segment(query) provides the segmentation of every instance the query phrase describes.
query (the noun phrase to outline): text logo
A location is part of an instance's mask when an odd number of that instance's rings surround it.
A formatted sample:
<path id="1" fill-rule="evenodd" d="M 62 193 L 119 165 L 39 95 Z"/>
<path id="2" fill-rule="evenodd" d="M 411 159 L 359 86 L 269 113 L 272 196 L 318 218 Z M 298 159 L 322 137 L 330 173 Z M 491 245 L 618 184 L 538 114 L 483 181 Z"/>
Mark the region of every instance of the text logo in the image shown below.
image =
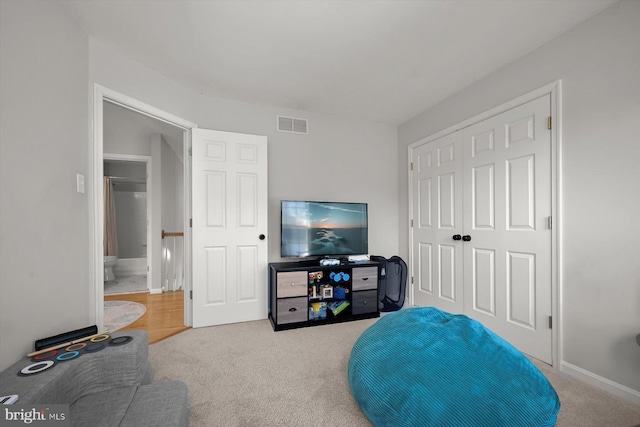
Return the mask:
<path id="1" fill-rule="evenodd" d="M 56 405 L 3 405 L 0 415 L 0 427 L 9 426 L 19 426 L 57 427 L 70 427 L 69 410 L 69 405 L 64 405 L 58 404 Z"/>

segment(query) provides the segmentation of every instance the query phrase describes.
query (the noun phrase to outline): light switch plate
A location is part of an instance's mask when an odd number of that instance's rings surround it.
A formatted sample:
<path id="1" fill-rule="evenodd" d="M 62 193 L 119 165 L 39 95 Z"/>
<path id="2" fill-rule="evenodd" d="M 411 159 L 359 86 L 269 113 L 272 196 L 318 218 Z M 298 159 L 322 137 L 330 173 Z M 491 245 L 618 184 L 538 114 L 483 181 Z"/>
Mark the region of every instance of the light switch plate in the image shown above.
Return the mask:
<path id="1" fill-rule="evenodd" d="M 85 191 L 85 180 L 84 175 L 80 174 L 77 174 L 77 192 L 80 193 L 84 193 Z"/>

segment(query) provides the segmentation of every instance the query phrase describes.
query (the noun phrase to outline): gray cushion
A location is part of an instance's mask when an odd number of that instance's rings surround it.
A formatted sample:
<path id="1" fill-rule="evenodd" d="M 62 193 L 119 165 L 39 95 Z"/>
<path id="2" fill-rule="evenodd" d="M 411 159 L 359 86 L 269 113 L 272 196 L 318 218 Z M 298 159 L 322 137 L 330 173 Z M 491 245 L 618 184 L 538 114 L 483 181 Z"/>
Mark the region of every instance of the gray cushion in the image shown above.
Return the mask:
<path id="1" fill-rule="evenodd" d="M 140 386 L 137 390 L 127 411 L 119 426 L 126 427 L 189 426 L 189 397 L 187 387 L 183 382 L 177 381 L 167 381 L 165 382 L 156 382 L 148 385 Z"/>
<path id="2" fill-rule="evenodd" d="M 19 377 L 18 373 L 24 368 L 34 363 L 31 359 L 25 357 L 0 373 L 0 395 L 19 394 L 19 403 L 26 404 L 38 403 L 57 404 L 71 404 L 86 394 L 94 393 L 118 387 L 139 385 L 149 381 L 148 336 L 146 331 L 130 331 L 110 334 L 112 338 L 125 335 L 134 339 L 125 345 L 115 346 L 108 346 L 99 352 L 83 354 L 72 360 L 57 362 L 52 368 L 37 374 Z"/>
<path id="3" fill-rule="evenodd" d="M 168 426 L 189 426 L 189 399 L 186 385 L 178 381 L 151 383 L 151 369 L 148 357 L 148 336 L 146 331 L 128 331 L 110 334 L 112 339 L 121 336 L 132 336 L 133 340 L 123 345 L 106 347 L 95 353 L 83 353 L 79 357 L 65 361 L 58 361 L 49 369 L 33 375 L 19 376 L 19 371 L 35 362 L 25 357 L 0 373 L 0 395 L 19 394 L 19 404 L 70 404 L 70 421 L 73 426 L 121 427 Z"/>
<path id="4" fill-rule="evenodd" d="M 138 387 L 133 386 L 131 387 L 123 387 L 111 389 L 86 395 L 77 400 L 70 408 L 70 419 L 72 426 L 83 427 L 83 426 L 102 427 L 115 427 L 119 426 L 133 399 Z"/>

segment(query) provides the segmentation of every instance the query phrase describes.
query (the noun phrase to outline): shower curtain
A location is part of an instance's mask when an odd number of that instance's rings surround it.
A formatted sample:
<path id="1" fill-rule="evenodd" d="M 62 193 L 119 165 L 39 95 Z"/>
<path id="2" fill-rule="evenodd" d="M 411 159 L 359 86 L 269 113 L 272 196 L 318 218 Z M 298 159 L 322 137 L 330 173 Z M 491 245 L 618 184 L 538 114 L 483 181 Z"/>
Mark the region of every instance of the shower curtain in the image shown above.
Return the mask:
<path id="1" fill-rule="evenodd" d="M 111 179 L 107 177 L 103 177 L 104 199 L 104 256 L 118 256 L 117 230 L 116 226 L 115 203 L 113 195 L 113 189 Z"/>

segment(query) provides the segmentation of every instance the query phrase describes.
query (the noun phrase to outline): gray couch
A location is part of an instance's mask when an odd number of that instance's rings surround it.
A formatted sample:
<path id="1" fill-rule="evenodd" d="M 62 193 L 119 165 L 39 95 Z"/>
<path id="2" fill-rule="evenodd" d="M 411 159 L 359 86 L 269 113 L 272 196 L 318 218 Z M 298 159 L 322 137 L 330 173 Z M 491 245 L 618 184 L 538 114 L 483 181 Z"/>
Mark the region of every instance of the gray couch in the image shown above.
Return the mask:
<path id="1" fill-rule="evenodd" d="M 120 333 L 113 333 L 108 340 L 103 341 L 105 348 L 91 353 L 81 348 L 79 357 L 63 361 L 56 360 L 66 349 L 59 349 L 57 355 L 48 359 L 56 362 L 51 368 L 38 373 L 25 376 L 19 372 L 37 362 L 26 357 L 0 373 L 0 396 L 15 394 L 20 395 L 17 404 L 70 404 L 69 416 L 72 426 L 117 426 L 122 427 L 189 426 L 189 397 L 186 385 L 179 381 L 152 382 L 150 364 L 148 358 L 148 337 L 146 331 L 129 331 Z M 133 340 L 121 345 L 108 345 L 111 339 L 129 335 Z"/>

